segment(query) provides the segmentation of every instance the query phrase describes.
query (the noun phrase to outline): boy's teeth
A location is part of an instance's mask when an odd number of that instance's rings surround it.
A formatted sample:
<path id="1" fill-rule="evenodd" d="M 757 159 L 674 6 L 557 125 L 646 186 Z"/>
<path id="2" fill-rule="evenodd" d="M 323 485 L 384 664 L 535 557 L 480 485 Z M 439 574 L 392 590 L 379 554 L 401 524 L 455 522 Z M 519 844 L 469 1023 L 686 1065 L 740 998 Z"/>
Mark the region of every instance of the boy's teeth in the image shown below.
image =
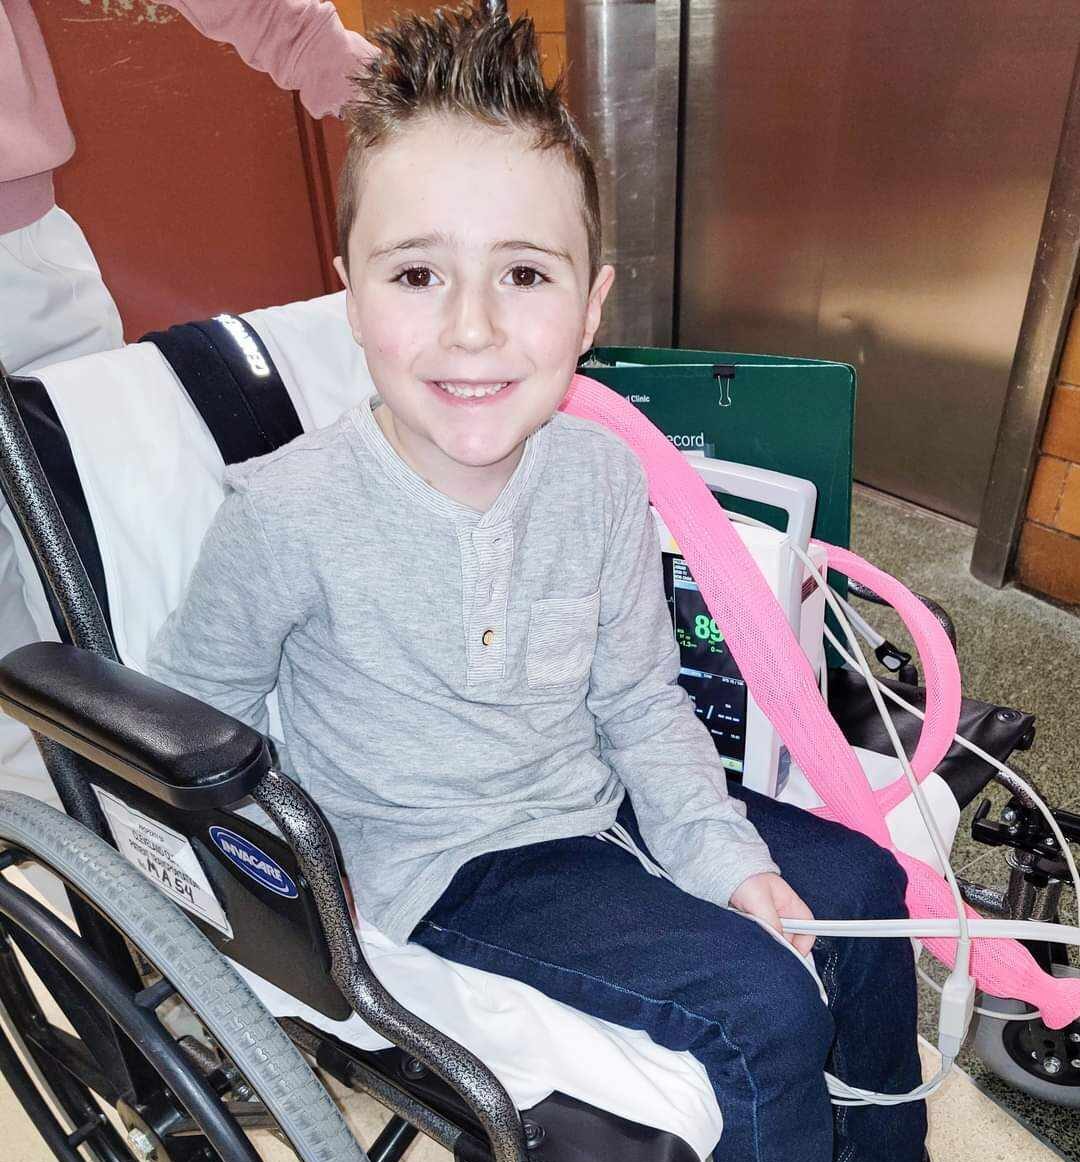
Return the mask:
<path id="1" fill-rule="evenodd" d="M 487 385 L 456 384 L 440 381 L 439 386 L 449 394 L 461 398 L 472 398 L 493 395 L 504 389 L 509 381 Z"/>

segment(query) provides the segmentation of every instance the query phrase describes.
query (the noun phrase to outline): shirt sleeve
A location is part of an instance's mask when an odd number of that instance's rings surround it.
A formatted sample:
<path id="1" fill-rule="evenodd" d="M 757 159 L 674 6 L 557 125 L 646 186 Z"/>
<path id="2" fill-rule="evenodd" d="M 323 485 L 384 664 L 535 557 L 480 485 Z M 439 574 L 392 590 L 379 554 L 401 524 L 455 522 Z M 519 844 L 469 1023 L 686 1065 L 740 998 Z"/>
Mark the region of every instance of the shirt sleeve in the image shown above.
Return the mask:
<path id="1" fill-rule="evenodd" d="M 591 673 L 588 704 L 597 722 L 603 758 L 627 787 L 644 838 L 654 856 L 681 889 L 724 907 L 746 877 L 764 872 L 780 873 L 763 840 L 747 818 L 744 804 L 728 795 L 725 771 L 706 727 L 698 718 L 688 694 L 678 685 L 679 657 L 663 587 L 662 566 L 655 521 L 649 507 L 644 473 L 634 460 L 630 485 L 626 487 L 610 538 L 601 577 L 601 601 L 597 645 Z"/>
<path id="2" fill-rule="evenodd" d="M 282 89 L 298 90 L 305 109 L 315 118 L 338 113 L 352 94 L 351 78 L 380 51 L 359 34 L 344 27 L 333 3 L 322 0 L 166 0 L 207 38 L 231 44 L 249 66 L 269 74 Z"/>
<path id="3" fill-rule="evenodd" d="M 283 642 L 299 618 L 298 603 L 292 599 L 279 561 L 275 557 L 251 499 L 246 492 L 230 492 L 220 507 L 205 537 L 182 600 L 155 637 L 147 657 L 148 675 L 234 716 L 264 734 L 270 733 L 266 696 L 277 684 Z"/>

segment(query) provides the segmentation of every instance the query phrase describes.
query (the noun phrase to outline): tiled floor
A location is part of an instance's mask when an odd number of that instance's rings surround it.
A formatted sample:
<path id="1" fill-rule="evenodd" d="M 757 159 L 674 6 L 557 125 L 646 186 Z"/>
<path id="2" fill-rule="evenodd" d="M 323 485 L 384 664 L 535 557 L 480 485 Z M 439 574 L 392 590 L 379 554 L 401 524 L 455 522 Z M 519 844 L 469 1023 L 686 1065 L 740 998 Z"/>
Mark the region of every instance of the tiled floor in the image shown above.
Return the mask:
<path id="1" fill-rule="evenodd" d="M 988 590 L 970 577 L 967 566 L 972 542 L 972 530 L 861 490 L 855 502 L 855 548 L 918 590 L 934 597 L 949 609 L 957 623 L 966 691 L 975 696 L 1017 706 L 1039 715 L 1038 741 L 1023 763 L 1054 806 L 1080 806 L 1080 783 L 1075 772 L 1080 742 L 1075 736 L 1077 673 L 1080 662 L 1080 619 L 1019 592 Z M 1080 1115 L 1017 1095 L 988 1075 L 970 1054 L 962 1062 L 969 1073 L 956 1072 L 930 1101 L 930 1148 L 935 1162 L 1048 1162 L 1058 1156 L 1080 1161 Z M 8 1089 L 0 1081 L 0 1123 L 4 1136 L 1 1162 L 48 1162 L 49 1156 Z M 1002 856 L 972 844 L 968 836 L 966 816 L 955 848 L 957 871 L 990 884 L 1002 881 Z M 371 1144 L 387 1116 L 373 1101 L 353 1095 L 345 1104 L 361 1144 Z M 419 1139 L 407 1155 L 409 1162 L 435 1162 L 451 1156 L 430 1140 Z M 258 1143 L 264 1158 L 283 1161 L 293 1156 L 269 1138 Z M 935 1070 L 935 1050 L 924 1045 L 924 1065 L 928 1077 Z M 924 1004 L 927 1032 L 935 1005 L 928 994 Z M 894 633 L 875 609 L 873 619 L 888 634 Z"/>

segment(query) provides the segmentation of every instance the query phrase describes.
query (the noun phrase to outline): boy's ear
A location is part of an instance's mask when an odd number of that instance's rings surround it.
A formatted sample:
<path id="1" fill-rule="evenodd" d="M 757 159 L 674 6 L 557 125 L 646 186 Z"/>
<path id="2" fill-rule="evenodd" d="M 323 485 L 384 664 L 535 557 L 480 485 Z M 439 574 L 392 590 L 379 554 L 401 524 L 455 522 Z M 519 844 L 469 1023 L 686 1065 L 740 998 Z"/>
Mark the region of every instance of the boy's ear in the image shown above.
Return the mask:
<path id="1" fill-rule="evenodd" d="M 582 345 L 578 355 L 585 354 L 593 344 L 593 339 L 601 321 L 602 307 L 615 278 L 615 270 L 613 266 L 605 264 L 598 272 L 588 299 Z"/>
<path id="2" fill-rule="evenodd" d="M 347 273 L 341 256 L 335 256 L 333 260 L 333 265 L 335 270 L 338 274 L 344 289 L 349 290 L 349 282 Z"/>
<path id="3" fill-rule="evenodd" d="M 346 291 L 346 311 L 351 331 L 356 342 L 362 349 L 363 343 L 359 328 L 358 313 L 346 270 L 341 257 L 337 255 L 333 261 L 333 265 Z"/>

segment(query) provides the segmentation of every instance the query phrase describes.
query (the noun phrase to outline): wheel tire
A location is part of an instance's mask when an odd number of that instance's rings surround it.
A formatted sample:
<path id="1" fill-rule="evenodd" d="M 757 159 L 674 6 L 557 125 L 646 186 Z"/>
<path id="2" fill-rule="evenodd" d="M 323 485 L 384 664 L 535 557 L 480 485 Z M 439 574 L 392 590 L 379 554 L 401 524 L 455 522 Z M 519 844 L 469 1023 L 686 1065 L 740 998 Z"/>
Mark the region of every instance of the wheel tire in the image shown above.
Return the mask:
<path id="1" fill-rule="evenodd" d="M 1068 1108 L 1080 1109 L 1080 1086 L 1058 1084 L 1029 1072 L 1012 1056 L 1004 1042 L 1004 1035 L 1009 1023 L 979 1014 L 971 1046 L 986 1068 L 1011 1087 L 1048 1102 Z M 982 996 L 980 1006 L 1004 1013 L 1021 1013 L 1030 1007 L 1021 1001 Z"/>
<path id="2" fill-rule="evenodd" d="M 0 838 L 30 853 L 74 887 L 120 930 L 172 985 L 231 1059 L 267 1108 L 304 1162 L 369 1162 L 336 1105 L 294 1044 L 241 978 L 184 913 L 111 846 L 70 817 L 25 795 L 0 791 Z"/>

